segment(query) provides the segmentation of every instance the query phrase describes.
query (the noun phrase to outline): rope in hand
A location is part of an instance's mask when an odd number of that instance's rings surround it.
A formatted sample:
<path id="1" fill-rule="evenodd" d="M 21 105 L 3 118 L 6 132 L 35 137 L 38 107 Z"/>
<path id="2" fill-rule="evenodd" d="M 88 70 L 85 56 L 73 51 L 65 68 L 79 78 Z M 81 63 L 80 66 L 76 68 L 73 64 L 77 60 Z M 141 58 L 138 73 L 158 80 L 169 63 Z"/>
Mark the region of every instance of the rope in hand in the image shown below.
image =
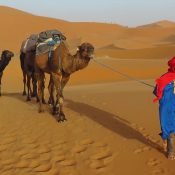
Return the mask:
<path id="1" fill-rule="evenodd" d="M 101 65 L 101 66 L 113 71 L 114 72 L 119 74 L 128 79 L 136 81 L 139 83 L 143 84 L 150 87 L 154 88 L 156 86 L 147 83 L 143 81 L 136 78 L 130 76 L 117 70 L 118 69 L 114 69 L 114 68 L 110 66 L 97 61 L 98 60 L 93 59 L 93 61 L 97 64 Z"/>

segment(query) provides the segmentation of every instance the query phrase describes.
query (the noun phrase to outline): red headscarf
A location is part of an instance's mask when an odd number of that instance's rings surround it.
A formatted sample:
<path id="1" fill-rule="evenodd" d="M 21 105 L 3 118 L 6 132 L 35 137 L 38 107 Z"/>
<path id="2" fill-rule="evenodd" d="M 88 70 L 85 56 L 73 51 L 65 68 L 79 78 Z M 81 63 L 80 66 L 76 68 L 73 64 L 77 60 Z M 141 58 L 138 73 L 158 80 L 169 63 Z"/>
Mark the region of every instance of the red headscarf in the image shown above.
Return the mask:
<path id="1" fill-rule="evenodd" d="M 154 99 L 154 103 L 155 102 L 161 99 L 163 94 L 163 91 L 167 84 L 168 84 L 172 81 L 175 80 L 175 57 L 172 58 L 172 59 L 168 61 L 168 64 L 169 68 L 167 73 L 166 73 L 156 80 L 156 84 L 157 86 L 156 93 L 157 97 L 158 98 Z"/>

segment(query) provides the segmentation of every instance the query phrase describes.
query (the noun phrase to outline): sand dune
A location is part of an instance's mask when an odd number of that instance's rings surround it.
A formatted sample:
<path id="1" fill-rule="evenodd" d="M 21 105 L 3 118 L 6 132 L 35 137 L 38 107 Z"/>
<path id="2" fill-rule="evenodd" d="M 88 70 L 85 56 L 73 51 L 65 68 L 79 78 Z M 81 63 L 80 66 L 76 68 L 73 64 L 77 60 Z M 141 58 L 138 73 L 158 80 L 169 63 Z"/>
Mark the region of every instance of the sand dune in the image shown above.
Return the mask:
<path id="1" fill-rule="evenodd" d="M 175 22 L 173 22 L 166 20 L 162 20 L 162 21 L 151 23 L 153 24 L 141 25 L 143 26 L 138 26 L 138 28 L 149 27 L 166 27 L 164 28 L 169 27 L 175 27 Z"/>
<path id="2" fill-rule="evenodd" d="M 1 6 L 0 9 L 0 17 L 2 20 L 0 36 L 1 39 L 0 44 L 1 48 L 7 48 L 5 47 L 18 51 L 22 40 L 32 33 L 37 33 L 44 30 L 56 28 L 62 31 L 69 39 L 80 38 L 82 42 L 87 41 L 94 43 L 94 45 L 100 46 L 104 43 L 109 43 L 112 38 L 117 35 L 120 35 L 120 31 L 124 28 L 118 25 L 108 25 L 100 23 L 76 23 L 68 22 L 61 20 L 54 19 L 43 17 L 35 16 L 21 11 L 6 7 Z M 10 32 L 6 29 L 11 29 L 12 31 Z M 108 33 L 110 33 L 110 35 L 108 38 Z"/>
<path id="3" fill-rule="evenodd" d="M 96 56 L 100 57 L 105 56 L 107 56 L 115 58 L 121 58 L 138 59 L 169 59 L 175 55 L 175 51 L 174 53 L 175 48 L 174 44 L 166 44 L 166 45 L 163 43 L 156 43 L 154 47 L 150 48 L 136 49 L 124 49 L 126 50 L 108 48 L 106 49 L 97 49 L 96 52 Z"/>
<path id="4" fill-rule="evenodd" d="M 109 54 L 105 47 L 107 46 L 114 45 L 119 48 L 132 49 L 143 49 L 147 48 L 156 47 L 156 44 L 160 44 L 160 41 L 168 39 L 168 40 L 172 40 L 172 35 L 174 35 L 175 25 L 173 22 L 167 21 L 162 21 L 152 24 L 144 26 L 140 26 L 135 28 L 130 28 L 116 24 L 93 23 L 87 22 L 70 22 L 62 20 L 36 16 L 28 13 L 11 8 L 7 7 L 0 6 L 0 18 L 2 19 L 1 23 L 0 42 L 0 50 L 7 48 L 14 50 L 15 52 L 19 52 L 20 45 L 23 39 L 29 36 L 30 34 L 39 32 L 47 29 L 56 28 L 62 31 L 66 35 L 68 39 L 68 43 L 71 49 L 75 50 L 78 45 L 83 42 L 90 42 L 95 45 L 96 48 L 104 48 L 103 55 Z M 164 50 L 168 50 L 166 51 L 169 52 L 167 47 L 165 42 L 164 44 Z M 153 53 L 152 57 L 155 55 Z"/>

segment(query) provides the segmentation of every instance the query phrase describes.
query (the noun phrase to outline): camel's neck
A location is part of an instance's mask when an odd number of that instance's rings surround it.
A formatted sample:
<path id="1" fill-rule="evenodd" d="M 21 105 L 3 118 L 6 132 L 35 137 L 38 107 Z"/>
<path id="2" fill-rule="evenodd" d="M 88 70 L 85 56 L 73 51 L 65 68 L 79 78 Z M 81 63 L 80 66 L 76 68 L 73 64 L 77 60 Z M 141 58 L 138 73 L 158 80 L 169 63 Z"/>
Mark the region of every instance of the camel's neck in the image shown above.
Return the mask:
<path id="1" fill-rule="evenodd" d="M 63 71 L 64 72 L 68 74 L 71 74 L 81 69 L 85 68 L 88 64 L 90 60 L 90 58 L 85 58 L 80 55 L 79 51 L 76 51 L 78 52 L 74 55 L 71 55 L 68 49 L 65 45 L 64 43 L 63 45 L 55 50 L 55 54 L 56 54 L 54 58 L 56 59 L 53 60 L 55 64 L 53 65 L 59 65 L 60 63 L 58 58 L 61 58 L 61 68 Z"/>
<path id="2" fill-rule="evenodd" d="M 68 54 L 67 57 L 68 63 L 67 67 L 68 67 L 70 68 L 66 70 L 68 71 L 65 70 L 66 73 L 67 71 L 71 74 L 86 67 L 88 64 L 90 60 L 90 59 L 82 57 L 78 51 L 75 55 L 72 55 Z"/>

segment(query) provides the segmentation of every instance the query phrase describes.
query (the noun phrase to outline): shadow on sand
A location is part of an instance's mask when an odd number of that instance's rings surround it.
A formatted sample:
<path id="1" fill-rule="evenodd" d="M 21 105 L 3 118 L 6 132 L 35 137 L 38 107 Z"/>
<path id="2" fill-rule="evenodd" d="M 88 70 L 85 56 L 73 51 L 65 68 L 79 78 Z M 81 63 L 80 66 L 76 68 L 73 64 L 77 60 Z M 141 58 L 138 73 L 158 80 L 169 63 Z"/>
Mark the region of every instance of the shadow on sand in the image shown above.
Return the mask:
<path id="1" fill-rule="evenodd" d="M 127 139 L 133 139 L 137 140 L 142 143 L 155 149 L 164 154 L 165 154 L 161 146 L 157 143 L 153 141 L 149 138 L 145 137 L 141 132 L 131 126 L 131 124 L 129 121 L 125 120 L 118 116 L 111 113 L 95 107 L 88 104 L 77 102 L 75 102 L 71 100 L 66 100 L 66 107 L 67 107 L 74 111 L 86 116 L 87 117 L 105 127 L 106 128 Z M 26 97 L 19 93 L 4 93 L 3 96 L 5 96 L 15 98 L 23 102 L 26 102 Z"/>
<path id="2" fill-rule="evenodd" d="M 125 120 L 120 117 L 108 112 L 97 108 L 88 104 L 77 102 L 75 102 L 71 100 L 66 100 L 66 107 L 70 108 L 70 109 L 75 111 L 86 116 L 87 117 L 100 124 L 106 128 L 127 139 L 135 139 L 142 143 L 155 149 L 162 153 L 164 153 L 160 145 L 159 144 L 144 136 L 143 137 L 143 133 L 142 133 L 131 126 L 131 123 Z"/>

